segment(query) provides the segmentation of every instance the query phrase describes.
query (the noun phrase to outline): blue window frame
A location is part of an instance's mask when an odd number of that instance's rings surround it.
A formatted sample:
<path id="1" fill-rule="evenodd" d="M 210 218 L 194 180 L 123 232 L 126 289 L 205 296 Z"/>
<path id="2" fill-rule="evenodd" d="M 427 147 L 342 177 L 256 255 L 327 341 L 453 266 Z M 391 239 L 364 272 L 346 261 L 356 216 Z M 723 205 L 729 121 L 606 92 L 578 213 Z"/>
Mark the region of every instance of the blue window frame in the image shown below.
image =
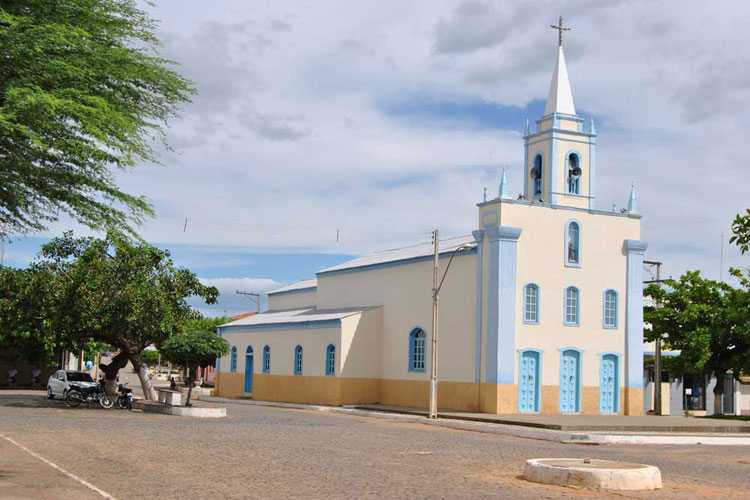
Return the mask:
<path id="1" fill-rule="evenodd" d="M 426 334 L 422 328 L 415 328 L 410 332 L 409 339 L 409 371 L 424 372 L 426 369 Z"/>
<path id="2" fill-rule="evenodd" d="M 303 369 L 303 350 L 301 346 L 297 345 L 294 352 L 294 375 L 302 375 Z"/>
<path id="3" fill-rule="evenodd" d="M 263 360 L 262 369 L 263 373 L 270 373 L 270 348 L 267 344 L 263 349 Z"/>
<path id="4" fill-rule="evenodd" d="M 335 346 L 331 344 L 326 347 L 326 375 L 332 376 L 335 375 Z"/>
<path id="5" fill-rule="evenodd" d="M 523 315 L 524 323 L 538 324 L 539 320 L 539 287 L 535 284 L 527 284 L 524 289 L 524 313 Z"/>
<path id="6" fill-rule="evenodd" d="M 604 292 L 603 305 L 603 327 L 609 329 L 617 329 L 618 302 L 617 291 L 609 289 Z"/>
<path id="7" fill-rule="evenodd" d="M 576 267 L 580 266 L 581 259 L 580 238 L 580 224 L 576 221 L 569 221 L 566 226 L 565 237 L 565 262 L 566 266 L 572 266 Z"/>
<path id="8" fill-rule="evenodd" d="M 579 289 L 573 286 L 565 288 L 564 320 L 564 324 L 570 326 L 579 326 L 580 296 Z"/>
<path id="9" fill-rule="evenodd" d="M 569 194 L 580 194 L 581 163 L 579 155 L 574 152 L 569 152 L 567 159 L 568 166 L 567 177 L 567 186 Z"/>
<path id="10" fill-rule="evenodd" d="M 231 372 L 236 372 L 237 370 L 237 348 L 238 347 L 234 346 L 231 348 L 230 367 Z"/>

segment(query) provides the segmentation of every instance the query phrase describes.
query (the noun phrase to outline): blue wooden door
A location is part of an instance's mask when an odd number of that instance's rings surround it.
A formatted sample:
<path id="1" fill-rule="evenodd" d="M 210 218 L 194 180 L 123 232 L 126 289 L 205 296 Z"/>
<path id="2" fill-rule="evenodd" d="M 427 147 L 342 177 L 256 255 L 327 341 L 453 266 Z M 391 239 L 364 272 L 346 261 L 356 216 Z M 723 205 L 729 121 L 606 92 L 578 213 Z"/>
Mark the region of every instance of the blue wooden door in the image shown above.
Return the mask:
<path id="1" fill-rule="evenodd" d="M 578 411 L 578 403 L 579 397 L 578 390 L 579 380 L 578 382 L 579 370 L 579 353 L 576 351 L 564 351 L 561 358 L 560 389 L 560 412 L 574 412 Z"/>
<path id="2" fill-rule="evenodd" d="M 251 346 L 248 346 L 246 353 L 245 372 L 245 385 L 244 392 L 248 393 L 252 393 L 253 389 L 253 374 L 254 362 L 253 350 Z"/>
<path id="3" fill-rule="evenodd" d="M 519 376 L 519 411 L 524 412 L 530 412 L 539 411 L 538 402 L 540 378 L 539 377 L 539 352 L 528 351 L 521 354 Z"/>
<path id="4" fill-rule="evenodd" d="M 617 357 L 611 354 L 607 354 L 602 357 L 600 369 L 600 412 L 605 413 L 615 413 L 617 410 L 617 369 Z"/>

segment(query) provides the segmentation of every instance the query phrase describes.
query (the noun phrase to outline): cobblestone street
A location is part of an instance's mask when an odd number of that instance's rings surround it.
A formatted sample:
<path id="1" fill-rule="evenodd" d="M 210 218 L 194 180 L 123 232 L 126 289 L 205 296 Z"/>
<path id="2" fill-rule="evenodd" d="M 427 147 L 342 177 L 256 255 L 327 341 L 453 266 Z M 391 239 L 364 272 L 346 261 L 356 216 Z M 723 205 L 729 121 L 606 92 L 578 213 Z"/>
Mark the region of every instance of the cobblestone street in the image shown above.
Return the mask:
<path id="1" fill-rule="evenodd" d="M 226 419 L 205 420 L 113 410 L 70 408 L 62 401 L 48 401 L 41 393 L 1 391 L 0 396 L 0 433 L 119 499 L 140 498 L 492 498 L 536 499 L 581 498 L 645 498 L 649 499 L 750 498 L 750 449 L 742 446 L 586 446 L 562 444 L 327 413 L 229 404 Z M 585 457 L 642 462 L 660 467 L 665 489 L 656 492 L 612 493 L 587 491 L 529 483 L 520 478 L 525 460 L 540 457 Z M 0 440 L 0 498 L 96 498 L 92 492 L 5 440 Z"/>

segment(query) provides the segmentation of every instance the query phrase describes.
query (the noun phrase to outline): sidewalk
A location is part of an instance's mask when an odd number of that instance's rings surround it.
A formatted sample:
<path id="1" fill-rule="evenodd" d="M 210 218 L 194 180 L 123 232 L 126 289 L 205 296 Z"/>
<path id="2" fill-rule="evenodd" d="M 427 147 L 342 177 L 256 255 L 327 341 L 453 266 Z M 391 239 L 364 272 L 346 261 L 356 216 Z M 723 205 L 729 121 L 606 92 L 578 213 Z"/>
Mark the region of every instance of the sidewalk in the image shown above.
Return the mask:
<path id="1" fill-rule="evenodd" d="M 750 433 L 750 422 L 746 421 L 675 416 L 580 415 L 507 414 L 500 415 L 439 410 L 438 416 L 442 418 L 512 425 L 554 430 L 590 432 L 629 433 L 649 433 L 736 434 Z M 420 408 L 379 405 L 360 405 L 356 408 L 368 410 L 427 416 L 427 410 Z"/>
<path id="2" fill-rule="evenodd" d="M 338 407 L 224 398 L 203 396 L 199 400 L 208 402 L 228 404 L 241 404 L 300 410 L 324 411 L 334 413 L 450 428 L 460 430 L 489 433 L 556 442 L 580 444 L 692 444 L 715 445 L 743 445 L 750 446 L 750 435 L 739 433 L 709 433 L 697 431 L 691 433 L 683 432 L 677 433 L 668 431 L 669 426 L 662 426 L 659 432 L 629 431 L 586 431 L 545 428 L 543 422 L 527 422 L 526 426 L 521 421 L 508 422 L 507 416 L 483 414 L 465 414 L 463 420 L 460 412 L 440 412 L 438 419 L 428 419 L 424 410 L 419 409 L 377 405 L 371 405 L 356 407 Z M 470 420 L 486 416 L 490 418 L 480 420 Z M 550 415 L 541 417 L 558 418 L 558 416 Z M 562 425 L 549 422 L 549 426 Z"/>

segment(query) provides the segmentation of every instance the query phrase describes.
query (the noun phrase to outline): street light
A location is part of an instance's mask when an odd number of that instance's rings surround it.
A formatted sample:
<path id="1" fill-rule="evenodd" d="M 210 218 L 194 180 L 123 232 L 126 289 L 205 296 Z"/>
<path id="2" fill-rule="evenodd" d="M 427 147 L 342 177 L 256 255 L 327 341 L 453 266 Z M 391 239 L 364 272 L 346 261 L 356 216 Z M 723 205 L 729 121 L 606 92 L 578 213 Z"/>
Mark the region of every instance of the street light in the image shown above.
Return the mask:
<path id="1" fill-rule="evenodd" d="M 432 297 L 433 301 L 432 336 L 431 363 L 430 391 L 429 408 L 429 418 L 437 418 L 437 389 L 438 337 L 438 308 L 439 294 L 453 259 L 458 252 L 472 249 L 471 245 L 462 245 L 456 248 L 452 253 L 443 275 L 439 283 L 438 282 L 439 248 L 439 232 L 436 228 L 433 233 L 434 241 L 434 264 Z"/>

